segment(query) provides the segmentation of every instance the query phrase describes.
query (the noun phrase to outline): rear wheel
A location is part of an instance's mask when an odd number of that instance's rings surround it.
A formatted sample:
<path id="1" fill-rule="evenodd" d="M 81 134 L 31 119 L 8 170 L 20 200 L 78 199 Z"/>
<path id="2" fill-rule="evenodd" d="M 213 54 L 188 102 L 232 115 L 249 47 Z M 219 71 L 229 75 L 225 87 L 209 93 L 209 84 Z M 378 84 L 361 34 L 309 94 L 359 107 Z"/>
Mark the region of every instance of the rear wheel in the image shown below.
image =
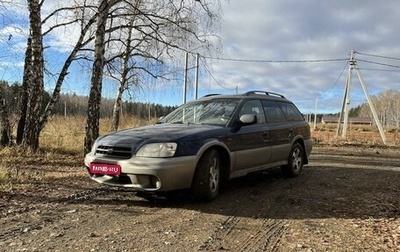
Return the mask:
<path id="1" fill-rule="evenodd" d="M 288 164 L 284 166 L 282 166 L 282 171 L 286 177 L 295 177 L 299 175 L 302 171 L 304 163 L 304 151 L 302 145 L 298 143 L 295 143 L 292 147 L 288 159 Z"/>
<path id="2" fill-rule="evenodd" d="M 194 197 L 199 200 L 206 201 L 212 200 L 214 198 L 218 195 L 221 179 L 221 159 L 219 154 L 217 150 L 212 149 L 205 152 L 200 159 L 197 165 L 192 184 L 192 192 Z"/>

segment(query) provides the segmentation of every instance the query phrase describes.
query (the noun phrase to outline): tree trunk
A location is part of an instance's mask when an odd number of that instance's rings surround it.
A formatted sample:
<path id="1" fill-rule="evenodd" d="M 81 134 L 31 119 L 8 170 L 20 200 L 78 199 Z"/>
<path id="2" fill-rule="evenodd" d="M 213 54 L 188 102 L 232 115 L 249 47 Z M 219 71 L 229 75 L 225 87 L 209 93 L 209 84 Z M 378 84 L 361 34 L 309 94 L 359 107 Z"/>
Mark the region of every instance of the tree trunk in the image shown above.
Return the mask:
<path id="1" fill-rule="evenodd" d="M 3 97 L 3 93 L 1 89 L 0 92 L 0 126 L 1 124 L 0 133 L 0 147 L 10 146 L 11 142 L 11 125 L 9 120 L 9 116 L 6 105 L 5 98 Z"/>
<path id="2" fill-rule="evenodd" d="M 106 24 L 108 13 L 110 7 L 110 3 L 106 0 L 101 0 L 98 8 L 97 27 L 95 37 L 95 50 L 94 61 L 92 69 L 91 87 L 89 96 L 88 105 L 87 116 L 86 133 L 84 143 L 84 153 L 90 153 L 91 147 L 96 139 L 99 135 L 100 104 L 101 100 L 102 83 L 104 60 L 104 56 L 105 48 L 104 44 L 105 38 Z"/>
<path id="3" fill-rule="evenodd" d="M 39 132 L 40 134 L 39 123 L 44 88 L 43 77 L 44 66 L 43 55 L 43 43 L 42 38 L 41 15 L 41 8 L 39 0 L 28 0 L 29 15 L 32 51 L 29 70 L 30 70 L 29 78 L 27 79 L 28 83 L 28 90 L 27 111 L 22 144 L 25 148 L 29 148 L 35 150 L 39 149 Z"/>
<path id="4" fill-rule="evenodd" d="M 116 99 L 115 100 L 113 109 L 112 122 L 110 130 L 113 131 L 117 131 L 119 127 L 119 125 L 121 113 L 122 97 L 123 91 L 120 90 L 123 89 L 121 82 L 118 90 Z"/>
<path id="5" fill-rule="evenodd" d="M 120 118 L 122 102 L 122 96 L 128 84 L 129 64 L 129 57 L 131 54 L 132 48 L 131 44 L 132 44 L 132 29 L 133 22 L 130 22 L 130 26 L 129 31 L 127 38 L 125 52 L 123 55 L 122 60 L 122 72 L 121 76 L 118 90 L 114 105 L 113 112 L 113 118 L 111 127 L 111 131 L 115 131 L 118 130 Z"/>
<path id="6" fill-rule="evenodd" d="M 29 68 L 33 65 L 31 64 L 32 52 L 32 48 L 31 41 L 32 41 L 31 37 L 28 37 L 27 42 L 27 46 L 25 54 L 24 72 L 23 76 L 22 87 L 22 93 L 21 100 L 23 101 L 27 101 L 28 99 L 28 79 L 31 79 L 30 74 L 33 71 Z M 24 129 L 26 120 L 27 108 L 27 102 L 21 102 L 20 113 L 20 117 L 18 122 L 17 131 L 17 136 L 16 140 L 18 146 L 21 144 L 23 139 Z"/>

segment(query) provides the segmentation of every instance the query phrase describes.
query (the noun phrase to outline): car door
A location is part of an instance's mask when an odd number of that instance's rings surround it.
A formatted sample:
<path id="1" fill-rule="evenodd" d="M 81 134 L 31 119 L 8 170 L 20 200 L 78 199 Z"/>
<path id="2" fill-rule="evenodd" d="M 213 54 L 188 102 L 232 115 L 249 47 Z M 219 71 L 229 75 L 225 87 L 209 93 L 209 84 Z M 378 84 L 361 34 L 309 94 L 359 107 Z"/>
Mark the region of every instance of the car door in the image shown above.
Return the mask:
<path id="1" fill-rule="evenodd" d="M 269 141 L 271 154 L 270 163 L 274 163 L 279 162 L 286 161 L 288 158 L 291 146 L 291 138 L 292 130 L 290 124 L 288 123 L 284 113 L 278 103 L 274 101 L 262 101 L 263 107 L 265 111 L 266 118 L 266 122 L 269 128 Z"/>
<path id="2" fill-rule="evenodd" d="M 269 162 L 270 153 L 268 143 L 268 128 L 265 122 L 265 117 L 261 102 L 258 100 L 249 100 L 244 103 L 236 116 L 236 120 L 239 120 L 240 116 L 246 114 L 255 114 L 257 117 L 257 123 L 250 125 L 241 126 L 237 132 L 232 135 L 234 144 L 233 145 L 233 150 L 235 154 L 235 164 L 232 170 L 240 170 L 256 168 Z"/>

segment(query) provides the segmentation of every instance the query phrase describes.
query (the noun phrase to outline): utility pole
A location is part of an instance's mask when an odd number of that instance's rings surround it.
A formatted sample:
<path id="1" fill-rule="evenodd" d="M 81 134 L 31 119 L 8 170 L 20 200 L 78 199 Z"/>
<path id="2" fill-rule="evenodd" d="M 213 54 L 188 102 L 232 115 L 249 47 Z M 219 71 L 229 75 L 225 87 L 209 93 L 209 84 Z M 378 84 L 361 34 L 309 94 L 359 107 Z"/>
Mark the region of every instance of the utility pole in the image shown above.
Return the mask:
<path id="1" fill-rule="evenodd" d="M 380 133 L 382 141 L 386 146 L 386 139 L 383 128 L 379 120 L 378 115 L 373 104 L 370 96 L 362 77 L 361 72 L 354 57 L 355 52 L 356 51 L 352 50 L 349 62 L 349 70 L 347 79 L 342 106 L 339 118 L 337 132 L 337 136 L 342 132 L 342 138 L 346 138 L 347 132 L 347 128 L 349 112 L 350 98 L 350 90 L 352 75 L 352 70 L 355 69 L 362 88 L 366 97 L 374 119 Z M 342 129 L 342 121 L 344 122 Z"/>
<path id="2" fill-rule="evenodd" d="M 317 96 L 315 103 L 314 118 L 314 130 L 316 130 L 317 118 L 317 112 L 318 102 L 318 98 Z"/>
<path id="3" fill-rule="evenodd" d="M 185 55 L 185 65 L 184 78 L 183 95 L 183 104 L 187 103 L 186 102 L 187 83 L 188 75 L 188 52 L 186 52 Z"/>
<path id="4" fill-rule="evenodd" d="M 188 60 L 189 54 L 187 51 L 185 54 L 185 66 L 184 77 L 183 96 L 183 103 L 186 103 L 187 99 L 188 78 L 188 71 L 194 68 L 195 68 L 195 85 L 194 89 L 195 89 L 194 99 L 197 99 L 198 97 L 198 89 L 199 71 L 199 58 L 200 56 L 197 52 L 196 57 L 196 65 L 193 67 L 189 68 L 188 65 Z"/>
<path id="5" fill-rule="evenodd" d="M 67 109 L 66 100 L 64 103 L 64 116 L 66 119 L 67 115 Z"/>
<path id="6" fill-rule="evenodd" d="M 199 71 L 199 53 L 197 53 L 196 56 L 196 63 L 195 70 L 196 68 L 195 77 L 195 97 L 194 97 L 196 101 L 198 98 L 198 87 Z"/>
<path id="7" fill-rule="evenodd" d="M 349 67 L 348 76 L 346 80 L 346 84 L 345 89 L 343 101 L 338 123 L 337 136 L 342 133 L 342 138 L 346 138 L 347 134 L 348 116 L 349 112 L 350 98 L 350 91 L 352 75 L 352 71 L 355 63 L 354 58 L 354 50 L 353 52 L 352 50 L 351 55 L 349 62 Z"/>

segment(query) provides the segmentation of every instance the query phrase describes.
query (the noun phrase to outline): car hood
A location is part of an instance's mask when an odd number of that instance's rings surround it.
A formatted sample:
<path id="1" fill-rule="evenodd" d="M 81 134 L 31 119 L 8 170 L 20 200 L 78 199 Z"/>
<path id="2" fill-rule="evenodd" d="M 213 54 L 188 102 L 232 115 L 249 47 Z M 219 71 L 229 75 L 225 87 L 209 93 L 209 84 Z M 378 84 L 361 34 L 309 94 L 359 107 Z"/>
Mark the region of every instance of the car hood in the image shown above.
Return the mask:
<path id="1" fill-rule="evenodd" d="M 190 137 L 194 137 L 200 135 L 205 132 L 207 132 L 207 136 L 210 132 L 217 131 L 224 127 L 218 126 L 209 125 L 189 124 L 157 124 L 114 132 L 99 138 L 97 142 L 98 145 L 116 146 L 134 146 L 139 147 L 144 144 L 148 143 L 157 142 L 176 142 L 182 140 L 182 138 Z"/>

